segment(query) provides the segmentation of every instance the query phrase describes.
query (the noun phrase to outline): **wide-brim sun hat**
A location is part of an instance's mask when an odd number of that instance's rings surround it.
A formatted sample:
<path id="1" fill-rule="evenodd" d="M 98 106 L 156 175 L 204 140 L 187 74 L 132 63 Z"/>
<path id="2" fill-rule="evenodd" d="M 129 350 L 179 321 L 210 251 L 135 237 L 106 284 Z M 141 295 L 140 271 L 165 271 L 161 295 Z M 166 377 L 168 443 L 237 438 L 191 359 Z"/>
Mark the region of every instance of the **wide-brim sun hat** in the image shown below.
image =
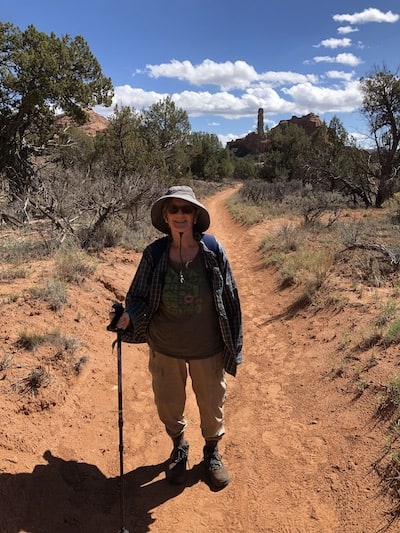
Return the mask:
<path id="1" fill-rule="evenodd" d="M 160 231 L 166 234 L 170 233 L 169 227 L 164 218 L 163 209 L 165 202 L 174 198 L 176 198 L 187 201 L 197 208 L 196 217 L 196 222 L 194 225 L 194 232 L 204 233 L 210 227 L 210 217 L 208 212 L 202 203 L 197 200 L 194 192 L 191 187 L 182 185 L 170 187 L 166 193 L 157 200 L 156 200 L 151 209 L 151 220 L 154 227 Z"/>

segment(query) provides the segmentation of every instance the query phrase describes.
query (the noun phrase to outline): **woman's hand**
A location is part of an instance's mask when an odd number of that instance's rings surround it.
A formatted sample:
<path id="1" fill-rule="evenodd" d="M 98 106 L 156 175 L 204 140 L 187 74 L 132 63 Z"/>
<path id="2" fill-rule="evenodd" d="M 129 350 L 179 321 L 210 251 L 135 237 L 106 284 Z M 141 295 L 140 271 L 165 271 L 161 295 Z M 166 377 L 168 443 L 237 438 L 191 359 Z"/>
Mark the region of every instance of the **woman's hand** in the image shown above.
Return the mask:
<path id="1" fill-rule="evenodd" d="M 130 322 L 130 318 L 129 314 L 125 311 L 124 311 L 121 316 L 116 325 L 116 329 L 120 329 L 124 330 L 128 327 Z M 115 316 L 115 312 L 111 312 L 110 311 L 109 316 L 110 323 L 112 322 Z"/>
<path id="2" fill-rule="evenodd" d="M 124 311 L 119 320 L 117 324 L 117 328 L 120 329 L 126 329 L 129 325 L 130 321 L 130 317 L 128 313 L 125 311 Z"/>

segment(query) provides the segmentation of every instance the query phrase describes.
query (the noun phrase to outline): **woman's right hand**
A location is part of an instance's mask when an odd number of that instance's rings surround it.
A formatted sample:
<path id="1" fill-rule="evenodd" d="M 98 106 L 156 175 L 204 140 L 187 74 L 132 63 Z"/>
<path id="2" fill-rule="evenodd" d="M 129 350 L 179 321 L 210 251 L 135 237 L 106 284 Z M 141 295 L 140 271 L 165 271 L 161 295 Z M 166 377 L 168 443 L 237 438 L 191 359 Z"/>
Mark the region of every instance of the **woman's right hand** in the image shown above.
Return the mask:
<path id="1" fill-rule="evenodd" d="M 118 329 L 124 330 L 129 326 L 130 318 L 129 314 L 125 311 L 124 311 L 118 321 L 115 327 Z M 115 316 L 115 312 L 110 312 L 109 315 L 110 324 L 111 324 Z"/>
<path id="2" fill-rule="evenodd" d="M 124 330 L 128 327 L 130 322 L 130 317 L 129 315 L 125 310 L 117 323 L 117 329 L 120 329 Z"/>

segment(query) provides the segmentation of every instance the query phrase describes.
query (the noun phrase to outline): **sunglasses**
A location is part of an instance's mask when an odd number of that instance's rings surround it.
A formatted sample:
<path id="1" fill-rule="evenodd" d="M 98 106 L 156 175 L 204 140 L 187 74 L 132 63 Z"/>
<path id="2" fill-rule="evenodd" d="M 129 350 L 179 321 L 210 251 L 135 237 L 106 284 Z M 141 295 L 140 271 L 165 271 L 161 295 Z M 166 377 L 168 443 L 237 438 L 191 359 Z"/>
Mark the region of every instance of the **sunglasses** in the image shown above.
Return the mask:
<path id="1" fill-rule="evenodd" d="M 176 214 L 180 212 L 183 214 L 193 214 L 195 210 L 195 207 L 191 205 L 186 205 L 180 206 L 172 204 L 171 204 L 167 206 L 167 212 L 170 214 Z"/>

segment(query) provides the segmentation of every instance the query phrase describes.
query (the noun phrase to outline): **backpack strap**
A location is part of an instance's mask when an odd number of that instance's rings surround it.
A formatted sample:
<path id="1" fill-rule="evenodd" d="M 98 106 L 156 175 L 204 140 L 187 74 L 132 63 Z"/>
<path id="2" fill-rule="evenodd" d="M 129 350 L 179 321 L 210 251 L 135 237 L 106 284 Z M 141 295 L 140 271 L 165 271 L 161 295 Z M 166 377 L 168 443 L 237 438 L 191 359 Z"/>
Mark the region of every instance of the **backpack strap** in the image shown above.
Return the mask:
<path id="1" fill-rule="evenodd" d="M 216 255 L 217 255 L 218 245 L 217 241 L 214 235 L 208 234 L 202 234 L 201 239 L 210 251 L 211 251 Z"/>

